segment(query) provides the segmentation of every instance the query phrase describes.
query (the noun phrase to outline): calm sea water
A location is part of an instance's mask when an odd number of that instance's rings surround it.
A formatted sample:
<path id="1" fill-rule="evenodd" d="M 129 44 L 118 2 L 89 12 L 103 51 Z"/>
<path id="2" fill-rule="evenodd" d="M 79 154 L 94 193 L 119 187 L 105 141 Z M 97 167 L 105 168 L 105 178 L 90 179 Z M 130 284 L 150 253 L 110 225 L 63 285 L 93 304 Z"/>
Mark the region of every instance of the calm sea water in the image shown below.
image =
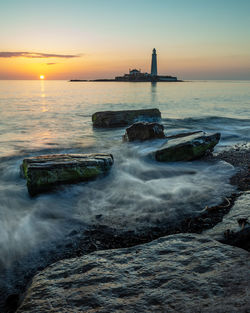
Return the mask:
<path id="1" fill-rule="evenodd" d="M 250 96 L 250 81 L 241 82 L 237 81 L 224 82 L 224 81 L 209 82 L 159 83 L 155 85 L 148 83 L 72 83 L 65 81 L 0 81 L 0 157 L 7 156 L 25 154 L 46 149 L 81 149 L 87 146 L 112 145 L 114 140 L 119 140 L 123 131 L 99 132 L 93 130 L 91 122 L 91 114 L 96 111 L 158 107 L 162 113 L 164 125 L 168 133 L 188 129 L 202 129 L 212 131 L 221 131 L 223 135 L 223 142 L 246 140 L 248 135 Z"/>
<path id="2" fill-rule="evenodd" d="M 128 229 L 140 229 L 147 225 L 157 225 L 160 219 L 172 224 L 181 216 L 198 212 L 206 206 L 215 204 L 234 190 L 228 181 L 237 169 L 224 162 L 208 163 L 199 161 L 174 164 L 160 164 L 146 158 L 147 152 L 162 144 L 162 140 L 143 143 L 124 144 L 120 139 L 125 129 L 97 130 L 92 128 L 91 116 L 95 111 L 149 108 L 159 108 L 162 113 L 162 122 L 168 135 L 184 131 L 202 130 L 211 132 L 220 131 L 223 137 L 216 150 L 225 149 L 232 144 L 250 142 L 250 81 L 201 81 L 177 83 L 158 83 L 153 85 L 149 83 L 72 83 L 64 81 L 0 81 L 0 265 L 6 266 L 23 256 L 52 244 L 56 241 L 64 240 L 65 236 L 80 225 L 100 223 Z M 44 154 L 82 152 L 112 152 L 116 162 L 109 176 L 93 182 L 60 187 L 57 191 L 32 198 L 28 195 L 25 182 L 19 175 L 19 167 L 24 157 Z"/>

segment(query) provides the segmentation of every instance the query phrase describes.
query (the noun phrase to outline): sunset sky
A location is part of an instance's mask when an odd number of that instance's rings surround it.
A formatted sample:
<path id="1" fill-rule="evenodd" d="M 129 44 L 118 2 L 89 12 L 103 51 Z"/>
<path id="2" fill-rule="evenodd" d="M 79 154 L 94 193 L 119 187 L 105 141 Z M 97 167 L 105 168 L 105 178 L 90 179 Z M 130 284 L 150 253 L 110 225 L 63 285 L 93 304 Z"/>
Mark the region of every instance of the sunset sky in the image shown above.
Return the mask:
<path id="1" fill-rule="evenodd" d="M 177 75 L 181 79 L 250 79 L 250 0 L 244 0 L 188 0 L 125 0 L 54 0 L 32 1 L 9 0 L 0 2 L 0 79 L 39 79 L 40 75 L 44 75 L 46 79 L 75 79 L 110 78 L 128 72 L 129 68 L 139 68 L 143 71 L 150 71 L 150 65 L 152 49 L 156 48 L 158 55 L 158 68 L 159 74 Z"/>

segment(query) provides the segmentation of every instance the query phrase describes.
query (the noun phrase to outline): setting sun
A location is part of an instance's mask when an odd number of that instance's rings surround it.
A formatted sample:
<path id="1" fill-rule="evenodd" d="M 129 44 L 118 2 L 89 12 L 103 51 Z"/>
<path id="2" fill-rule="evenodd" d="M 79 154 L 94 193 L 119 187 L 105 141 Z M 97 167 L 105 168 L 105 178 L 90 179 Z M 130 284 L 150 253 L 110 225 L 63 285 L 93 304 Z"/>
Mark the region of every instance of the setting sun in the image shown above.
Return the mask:
<path id="1" fill-rule="evenodd" d="M 40 75 L 40 79 L 42 80 L 46 78 L 45 77 L 44 75 Z"/>

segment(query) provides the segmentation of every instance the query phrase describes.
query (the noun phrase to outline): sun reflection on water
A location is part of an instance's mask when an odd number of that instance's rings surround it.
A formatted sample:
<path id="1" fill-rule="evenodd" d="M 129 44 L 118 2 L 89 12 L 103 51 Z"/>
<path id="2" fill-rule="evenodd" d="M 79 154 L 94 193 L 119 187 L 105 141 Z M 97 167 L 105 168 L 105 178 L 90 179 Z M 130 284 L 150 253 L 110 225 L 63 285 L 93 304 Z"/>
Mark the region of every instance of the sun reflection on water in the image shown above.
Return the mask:
<path id="1" fill-rule="evenodd" d="M 41 80 L 41 86 L 40 84 L 41 90 L 41 98 L 43 98 L 45 100 L 46 97 L 45 90 L 44 80 Z M 46 112 L 49 111 L 48 104 L 47 105 L 46 101 L 42 101 L 41 105 L 42 103 L 41 109 L 44 114 Z"/>

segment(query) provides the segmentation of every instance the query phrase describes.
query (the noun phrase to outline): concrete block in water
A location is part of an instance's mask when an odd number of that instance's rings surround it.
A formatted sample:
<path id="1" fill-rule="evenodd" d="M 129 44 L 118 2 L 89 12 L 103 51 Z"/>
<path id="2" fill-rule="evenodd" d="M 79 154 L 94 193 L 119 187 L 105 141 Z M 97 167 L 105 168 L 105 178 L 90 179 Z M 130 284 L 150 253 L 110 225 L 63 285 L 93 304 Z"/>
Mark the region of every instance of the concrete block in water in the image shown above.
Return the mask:
<path id="1" fill-rule="evenodd" d="M 119 111 L 109 111 L 97 112 L 92 115 L 92 120 L 94 128 L 95 127 L 109 128 L 126 126 L 135 122 L 140 121 L 148 121 L 153 122 L 158 121 L 161 117 L 161 113 L 158 109 L 154 108 L 154 109 L 129 110 Z"/>
<path id="2" fill-rule="evenodd" d="M 64 183 L 75 183 L 81 181 L 86 181 L 94 179 L 101 175 L 106 173 L 110 169 L 113 164 L 113 156 L 110 154 L 61 154 L 57 155 L 46 155 L 33 157 L 24 159 L 20 169 L 23 176 L 27 181 L 27 185 L 30 195 L 34 195 L 41 192 L 50 190 L 56 185 Z"/>
<path id="3" fill-rule="evenodd" d="M 203 133 L 205 132 L 200 132 L 195 134 L 175 139 L 169 140 L 165 143 L 157 150 L 153 153 L 153 157 L 158 161 L 165 162 L 188 161 L 193 160 L 199 158 L 203 156 L 208 152 L 213 151 L 214 146 L 219 142 L 220 138 L 220 133 L 208 134 Z"/>

